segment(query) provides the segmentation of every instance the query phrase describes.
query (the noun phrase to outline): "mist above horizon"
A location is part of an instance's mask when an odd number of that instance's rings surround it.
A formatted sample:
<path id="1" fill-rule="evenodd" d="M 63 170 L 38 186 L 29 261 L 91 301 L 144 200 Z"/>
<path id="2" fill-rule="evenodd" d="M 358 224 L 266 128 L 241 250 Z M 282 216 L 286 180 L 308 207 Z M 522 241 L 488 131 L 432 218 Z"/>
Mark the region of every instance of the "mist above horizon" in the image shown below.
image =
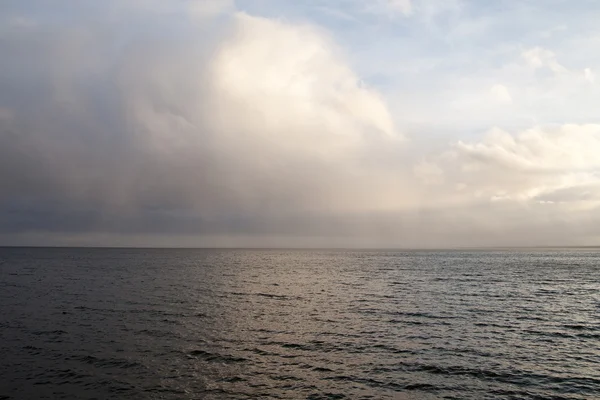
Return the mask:
<path id="1" fill-rule="evenodd" d="M 600 236 L 600 89 L 597 83 L 600 4 L 564 2 L 500 2 L 494 5 L 471 1 L 407 0 L 385 1 L 338 0 L 298 2 L 197 0 L 170 2 L 156 0 L 27 2 L 7 0 L 0 8 L 0 245 L 37 245 L 400 247 L 598 245 Z"/>

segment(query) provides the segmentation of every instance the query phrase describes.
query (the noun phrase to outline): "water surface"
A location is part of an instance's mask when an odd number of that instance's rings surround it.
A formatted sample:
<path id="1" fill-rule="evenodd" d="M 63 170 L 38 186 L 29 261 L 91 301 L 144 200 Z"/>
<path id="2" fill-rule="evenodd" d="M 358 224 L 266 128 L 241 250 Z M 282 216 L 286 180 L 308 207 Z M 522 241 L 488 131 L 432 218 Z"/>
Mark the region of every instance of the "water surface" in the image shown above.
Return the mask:
<path id="1" fill-rule="evenodd" d="M 537 399 L 590 399 L 600 392 L 600 253 L 592 249 L 473 251 L 380 251 L 84 249 L 0 248 L 0 399 L 42 398 L 221 399 L 271 398 L 342 399 L 428 398 L 469 399 L 502 398 Z"/>

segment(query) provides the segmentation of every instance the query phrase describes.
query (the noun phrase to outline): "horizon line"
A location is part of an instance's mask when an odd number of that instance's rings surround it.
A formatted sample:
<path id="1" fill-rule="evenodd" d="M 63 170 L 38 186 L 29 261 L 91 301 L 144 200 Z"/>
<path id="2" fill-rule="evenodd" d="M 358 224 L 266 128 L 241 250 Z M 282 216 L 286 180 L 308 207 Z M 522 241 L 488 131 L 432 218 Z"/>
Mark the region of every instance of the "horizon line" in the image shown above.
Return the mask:
<path id="1" fill-rule="evenodd" d="M 501 250 L 524 249 L 600 249 L 600 245 L 538 245 L 516 246 L 462 246 L 440 247 L 312 247 L 274 246 L 270 247 L 266 246 L 197 246 L 193 247 L 187 246 L 140 246 L 88 245 L 4 245 L 0 244 L 0 248 L 34 248 L 57 249 L 105 249 L 160 250 L 340 250 L 349 251 L 353 250 L 362 251 L 417 251 L 440 250 L 444 251 L 457 250 Z"/>

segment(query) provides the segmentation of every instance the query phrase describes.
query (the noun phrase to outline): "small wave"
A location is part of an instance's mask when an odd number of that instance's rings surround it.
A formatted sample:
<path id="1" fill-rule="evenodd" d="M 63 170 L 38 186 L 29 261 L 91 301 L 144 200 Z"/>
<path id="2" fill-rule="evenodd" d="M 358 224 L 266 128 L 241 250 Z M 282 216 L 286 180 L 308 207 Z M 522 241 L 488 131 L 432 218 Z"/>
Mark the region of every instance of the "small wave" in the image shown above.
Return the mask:
<path id="1" fill-rule="evenodd" d="M 393 324 L 399 324 L 418 325 L 422 325 L 426 323 L 422 321 L 406 320 L 391 319 L 386 322 Z"/>
<path id="2" fill-rule="evenodd" d="M 403 349 L 399 349 L 393 346 L 382 344 L 375 344 L 370 347 L 377 349 L 381 349 L 388 353 L 395 354 L 417 354 L 418 352 L 414 350 Z"/>
<path id="3" fill-rule="evenodd" d="M 316 372 L 335 372 L 332 369 L 324 367 L 313 367 L 312 370 Z"/>
<path id="4" fill-rule="evenodd" d="M 564 324 L 563 327 L 574 330 L 581 331 L 583 330 L 588 331 L 593 331 L 598 330 L 598 327 L 594 327 L 586 325 L 576 324 Z"/>
<path id="5" fill-rule="evenodd" d="M 416 383 L 414 384 L 408 384 L 404 385 L 404 389 L 407 390 L 432 391 L 437 390 L 440 388 L 436 386 L 431 384 L 423 383 Z"/>
<path id="6" fill-rule="evenodd" d="M 279 295 L 266 293 L 257 293 L 254 295 L 269 298 L 284 300 L 288 299 L 288 296 L 283 295 Z"/>
<path id="7" fill-rule="evenodd" d="M 93 377 L 93 375 L 79 372 L 69 369 L 65 369 L 63 370 L 59 370 L 54 374 L 56 378 L 64 380 L 60 383 L 64 384 L 69 382 L 83 379 Z"/>
<path id="8" fill-rule="evenodd" d="M 523 332 L 526 333 L 539 336 L 544 336 L 554 338 L 565 338 L 569 339 L 577 337 L 577 335 L 573 333 L 564 332 L 558 331 L 545 331 L 530 329 L 524 329 Z"/>
<path id="9" fill-rule="evenodd" d="M 339 376 L 334 376 L 323 378 L 324 380 L 328 380 L 351 383 L 360 383 L 375 388 L 383 388 L 397 392 L 404 391 L 420 391 L 435 392 L 444 389 L 443 387 L 425 383 L 408 383 L 404 384 L 387 381 L 382 381 L 371 378 L 367 378 L 355 376 L 343 375 L 337 375 Z"/>
<path id="10" fill-rule="evenodd" d="M 62 335 L 67 334 L 67 332 L 63 330 L 57 329 L 59 330 L 39 330 L 33 331 L 30 333 L 36 336 L 53 335 Z"/>
<path id="11" fill-rule="evenodd" d="M 311 346 L 304 345 L 295 343 L 283 343 L 282 345 L 281 343 L 281 347 L 291 349 L 297 349 L 301 350 L 308 351 L 312 350 Z"/>
<path id="12" fill-rule="evenodd" d="M 386 313 L 389 315 L 396 316 L 401 316 L 421 318 L 432 319 L 457 319 L 461 317 L 452 315 L 438 315 L 429 313 L 421 312 L 394 311 Z"/>
<path id="13" fill-rule="evenodd" d="M 245 382 L 246 380 L 247 379 L 237 376 L 232 376 L 234 377 L 229 377 L 223 378 L 219 381 L 223 382 L 232 383 Z"/>
<path id="14" fill-rule="evenodd" d="M 228 294 L 236 296 L 255 296 L 273 299 L 280 300 L 302 299 L 300 298 L 302 297 L 291 297 L 289 296 L 276 294 L 259 292 L 258 293 L 242 292 L 229 292 Z"/>
<path id="15" fill-rule="evenodd" d="M 188 352 L 188 355 L 195 358 L 199 358 L 209 362 L 224 363 L 238 363 L 245 362 L 248 360 L 243 357 L 238 357 L 230 355 L 218 354 L 212 353 L 202 350 L 197 349 L 192 351 Z"/>
<path id="16" fill-rule="evenodd" d="M 269 377 L 273 380 L 280 381 L 302 381 L 303 379 L 304 378 L 299 378 L 295 376 L 289 375 L 272 375 Z"/>
<path id="17" fill-rule="evenodd" d="M 315 393 L 307 396 L 307 400 L 330 400 L 343 399 L 347 398 L 346 395 L 339 393 Z"/>
<path id="18" fill-rule="evenodd" d="M 270 352 L 257 348 L 253 348 L 251 349 L 244 349 L 244 351 L 252 352 L 253 353 L 262 356 L 276 356 L 280 355 L 278 353 Z"/>
<path id="19" fill-rule="evenodd" d="M 141 367 L 143 365 L 137 362 L 124 359 L 112 358 L 102 358 L 89 355 L 82 356 L 72 357 L 73 359 L 92 365 L 99 367 L 108 368 L 112 368 L 127 369 Z"/>
<path id="20" fill-rule="evenodd" d="M 593 339 L 600 339 L 600 333 L 581 333 L 576 335 L 578 338 Z"/>
<path id="21" fill-rule="evenodd" d="M 166 337 L 175 338 L 180 336 L 171 331 L 164 331 L 156 329 L 142 329 L 135 331 L 136 336 L 137 335 L 147 335 L 151 337 Z"/>

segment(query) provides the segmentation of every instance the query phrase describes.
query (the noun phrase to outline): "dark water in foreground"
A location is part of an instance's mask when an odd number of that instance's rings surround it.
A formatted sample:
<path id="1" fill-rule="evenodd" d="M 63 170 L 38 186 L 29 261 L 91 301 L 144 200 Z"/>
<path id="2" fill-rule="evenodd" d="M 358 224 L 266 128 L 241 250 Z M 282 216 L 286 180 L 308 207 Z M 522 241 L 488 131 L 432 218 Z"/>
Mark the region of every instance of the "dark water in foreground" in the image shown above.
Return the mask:
<path id="1" fill-rule="evenodd" d="M 46 249 L 0 249 L 0 399 L 24 398 L 239 399 L 251 398 L 364 399 L 401 398 L 427 399 L 544 398 L 586 399 L 600 398 L 600 252 L 589 250 L 533 250 L 485 252 L 416 252 L 205 250 Z"/>

